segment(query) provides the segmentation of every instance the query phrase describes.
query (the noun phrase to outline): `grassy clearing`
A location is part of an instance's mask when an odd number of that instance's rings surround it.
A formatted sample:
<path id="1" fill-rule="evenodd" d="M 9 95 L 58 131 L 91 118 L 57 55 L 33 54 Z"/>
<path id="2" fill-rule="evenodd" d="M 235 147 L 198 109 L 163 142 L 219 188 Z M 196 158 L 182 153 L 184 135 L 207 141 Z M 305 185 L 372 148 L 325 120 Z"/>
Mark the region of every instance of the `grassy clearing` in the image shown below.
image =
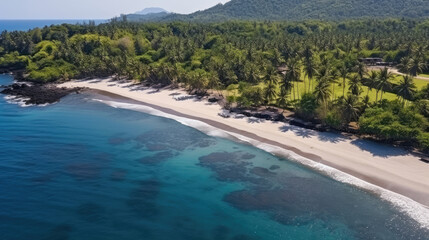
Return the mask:
<path id="1" fill-rule="evenodd" d="M 335 84 L 334 85 L 334 90 L 332 95 L 332 99 L 336 99 L 342 96 L 343 96 L 343 92 L 342 79 Z M 368 87 L 364 86 L 362 86 L 362 92 L 360 96 L 364 97 L 368 94 L 369 97 L 371 102 L 375 102 L 376 100 L 376 90 L 370 90 L 368 93 Z M 299 90 L 300 96 L 306 92 L 305 87 L 306 85 L 307 87 L 307 93 L 308 91 L 308 80 L 306 83 L 302 82 L 297 83 Z M 388 93 L 384 93 L 383 96 L 384 99 L 392 100 L 397 99 L 397 95 L 396 94 Z M 346 78 L 345 95 L 347 95 L 349 86 L 348 81 Z M 312 90 L 310 91 L 313 91 L 316 84 L 316 82 L 313 78 L 311 85 L 312 85 Z M 292 99 L 293 95 L 291 94 L 290 98 Z M 379 94 L 379 99 L 380 97 L 380 92 Z M 332 90 L 332 85 L 331 88 Z"/>
<path id="2" fill-rule="evenodd" d="M 301 82 L 295 82 L 294 84 L 295 98 L 300 98 L 304 93 L 309 92 L 308 87 L 309 89 L 309 81 L 307 80 L 303 81 L 303 78 Z M 338 79 L 337 83 L 333 87 L 333 93 L 331 97 L 333 99 L 337 99 L 342 96 L 343 96 L 343 92 L 342 79 Z M 374 89 L 368 91 L 368 87 L 362 85 L 362 92 L 360 96 L 363 98 L 368 94 L 371 102 L 375 102 L 377 99 L 376 95 L 377 91 Z M 224 90 L 223 93 L 226 96 L 239 96 L 239 93 L 237 89 L 238 84 L 233 84 L 235 85 L 230 86 L 230 90 Z M 385 92 L 383 95 L 383 99 L 394 100 L 398 98 L 396 94 Z M 417 88 L 420 89 L 427 85 L 429 83 L 423 80 L 418 80 L 420 81 L 415 81 Z M 311 91 L 313 91 L 316 84 L 316 80 L 312 78 L 311 85 Z M 392 82 L 393 83 L 399 82 L 402 77 L 398 74 Z M 345 95 L 347 95 L 349 86 L 348 81 L 346 78 Z M 289 96 L 289 100 L 295 99 L 292 91 Z M 266 85 L 265 83 L 260 83 L 259 86 L 262 89 L 264 89 Z M 277 92 L 280 92 L 280 87 L 278 84 Z M 377 98 L 380 98 L 380 92 Z M 332 92 L 332 85 L 331 90 Z"/>
<path id="3" fill-rule="evenodd" d="M 427 80 L 419 79 L 414 78 L 414 82 L 417 88 L 417 90 L 421 90 L 422 89 L 429 84 L 429 82 Z M 395 76 L 393 80 L 390 82 L 395 83 L 396 83 L 396 84 L 400 82 L 400 80 L 404 77 L 400 75 L 393 75 Z M 429 78 L 429 75 L 428 76 Z"/>

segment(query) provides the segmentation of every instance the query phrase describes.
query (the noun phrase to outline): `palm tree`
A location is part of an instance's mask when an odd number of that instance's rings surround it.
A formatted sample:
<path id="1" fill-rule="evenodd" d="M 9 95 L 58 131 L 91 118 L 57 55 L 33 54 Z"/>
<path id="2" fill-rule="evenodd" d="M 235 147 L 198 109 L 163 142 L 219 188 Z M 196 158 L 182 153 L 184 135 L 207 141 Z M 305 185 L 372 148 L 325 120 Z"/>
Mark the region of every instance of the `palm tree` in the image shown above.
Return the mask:
<path id="1" fill-rule="evenodd" d="M 330 83 L 329 79 L 325 78 L 320 78 L 317 83 L 314 92 L 314 94 L 319 103 L 323 104 L 326 108 L 324 109 L 327 109 L 327 104 L 330 97 L 331 96 Z"/>
<path id="2" fill-rule="evenodd" d="M 285 90 L 286 92 L 290 92 L 293 88 L 293 82 L 289 74 L 285 74 L 280 84 L 281 90 Z"/>
<path id="3" fill-rule="evenodd" d="M 360 110 L 360 106 L 359 99 L 357 96 L 353 95 L 349 95 L 343 100 L 342 105 L 342 110 L 343 116 L 347 123 L 349 123 L 358 119 Z"/>
<path id="4" fill-rule="evenodd" d="M 329 79 L 332 86 L 332 100 L 334 100 L 336 96 L 335 95 L 335 84 L 339 83 L 338 82 L 338 71 L 336 69 L 332 69 L 330 72 L 330 76 Z"/>
<path id="5" fill-rule="evenodd" d="M 400 59 L 400 63 L 397 66 L 398 70 L 403 73 L 409 73 L 409 64 L 410 58 L 408 57 L 404 57 Z"/>
<path id="6" fill-rule="evenodd" d="M 416 76 L 423 71 L 426 66 L 426 64 L 422 61 L 418 60 L 420 59 L 416 57 L 415 58 L 409 57 L 404 57 L 401 59 L 401 63 L 398 65 L 398 69 L 402 72 L 409 74 L 412 76 Z"/>
<path id="7" fill-rule="evenodd" d="M 355 72 L 358 74 L 361 79 L 363 79 L 367 72 L 367 70 L 366 65 L 362 62 L 357 62 L 354 68 Z"/>
<path id="8" fill-rule="evenodd" d="M 424 50 L 428 48 L 428 45 L 426 44 L 422 44 L 424 45 L 418 45 L 420 46 L 416 47 L 412 50 L 413 54 L 416 59 L 423 59 L 424 61 L 425 57 L 425 53 L 426 51 Z"/>
<path id="9" fill-rule="evenodd" d="M 409 62 L 408 63 L 408 71 L 411 76 L 417 76 L 420 72 L 421 74 L 426 66 L 426 64 L 425 63 L 420 61 L 419 59 L 415 58 L 410 58 Z"/>
<path id="10" fill-rule="evenodd" d="M 221 85 L 221 84 L 220 80 L 216 73 L 210 72 L 209 75 L 210 76 L 208 84 L 207 88 L 208 87 L 210 89 L 218 91 L 219 94 L 220 90 L 219 92 Z"/>
<path id="11" fill-rule="evenodd" d="M 351 76 L 349 83 L 349 91 L 352 95 L 357 96 L 359 96 L 361 92 L 361 79 L 359 75 L 358 74 Z"/>
<path id="12" fill-rule="evenodd" d="M 277 86 L 275 84 L 271 83 L 270 83 L 266 86 L 265 91 L 265 97 L 266 105 L 268 105 L 277 98 Z"/>
<path id="13" fill-rule="evenodd" d="M 363 97 L 361 107 L 361 112 L 365 112 L 365 111 L 369 106 L 370 108 L 370 97 L 367 95 Z"/>
<path id="14" fill-rule="evenodd" d="M 305 76 L 309 82 L 308 92 L 309 91 L 311 91 L 311 85 L 313 77 L 317 74 L 316 64 L 315 64 L 314 60 L 310 59 L 307 61 L 306 59 L 304 62 L 304 70 Z"/>
<path id="15" fill-rule="evenodd" d="M 297 58 L 290 58 L 287 63 L 287 66 L 288 68 L 286 72 L 285 78 L 292 82 L 298 82 L 300 81 L 301 73 L 301 68 L 299 62 Z M 299 93 L 299 84 L 293 84 L 293 86 L 296 86 L 297 90 L 297 95 L 299 100 L 300 91 Z M 295 97 L 295 93 L 294 91 L 294 95 Z"/>
<path id="16" fill-rule="evenodd" d="M 311 47 L 307 45 L 303 51 L 302 50 L 302 55 L 305 61 L 305 62 L 309 62 L 313 57 L 314 53 Z"/>
<path id="17" fill-rule="evenodd" d="M 369 92 L 373 90 L 372 89 L 376 87 L 378 79 L 378 75 L 379 76 L 377 71 L 371 71 L 368 75 L 367 81 L 368 79 L 368 83 L 367 88 L 368 86 L 367 95 L 368 96 L 369 96 Z M 376 97 L 377 99 L 378 97 L 378 93 Z"/>
<path id="18" fill-rule="evenodd" d="M 343 80 L 342 84 L 343 90 L 343 97 L 345 97 L 346 80 L 348 77 L 350 73 L 350 69 L 344 64 L 339 70 L 339 75 L 342 79 Z"/>
<path id="19" fill-rule="evenodd" d="M 389 71 L 387 67 L 386 67 L 380 71 L 377 86 L 377 90 L 380 91 L 381 91 L 381 96 L 380 100 L 382 100 L 384 91 L 391 88 L 391 84 L 390 81 L 393 77 L 393 74 L 390 72 Z"/>
<path id="20" fill-rule="evenodd" d="M 247 80 L 247 82 L 253 83 L 254 84 L 258 84 L 260 82 L 261 78 L 260 74 L 258 70 L 255 66 L 251 65 L 250 67 L 246 68 L 245 69 L 245 76 Z"/>
<path id="21" fill-rule="evenodd" d="M 318 80 L 319 82 L 323 80 L 323 81 L 327 81 L 331 86 L 332 87 L 332 91 L 330 96 L 334 97 L 335 87 L 335 83 L 337 83 L 338 71 L 337 73 L 336 69 L 332 69 L 330 65 L 328 64 L 329 65 L 325 65 L 320 68 L 318 74 Z"/>
<path id="22" fill-rule="evenodd" d="M 304 61 L 304 67 L 305 77 L 308 79 L 309 83 L 309 92 L 311 88 L 311 83 L 312 79 L 315 75 L 317 73 L 316 66 L 313 56 L 314 56 L 314 53 L 311 47 L 310 46 L 306 46 L 302 53 L 302 54 Z M 306 85 L 305 87 L 305 91 L 307 91 Z M 305 80 L 304 78 L 304 82 L 305 84 Z"/>
<path id="23" fill-rule="evenodd" d="M 268 67 L 266 74 L 264 78 L 267 84 L 271 84 L 276 85 L 278 83 L 279 77 L 277 72 L 275 68 L 271 67 L 269 69 Z"/>
<path id="24" fill-rule="evenodd" d="M 273 65 L 277 67 L 281 65 L 284 61 L 284 59 L 282 57 L 280 52 L 276 49 L 273 50 L 272 61 Z"/>
<path id="25" fill-rule="evenodd" d="M 281 83 L 280 86 L 283 89 L 287 89 L 292 90 L 293 95 L 293 99 L 295 102 L 296 98 L 296 95 L 294 90 L 294 86 L 293 77 L 292 78 L 291 74 L 286 73 L 283 78 Z"/>
<path id="26" fill-rule="evenodd" d="M 416 86 L 413 81 L 413 79 L 412 77 L 407 75 L 408 76 L 403 76 L 399 84 L 395 89 L 398 95 L 398 96 L 402 97 L 403 102 L 404 106 L 406 102 L 406 99 L 411 99 L 413 96 L 415 92 Z"/>
<path id="27" fill-rule="evenodd" d="M 287 107 L 289 92 L 287 89 L 282 87 L 280 91 L 280 93 L 277 99 L 277 103 L 279 107 L 283 109 L 283 113 L 284 112 L 284 108 L 286 108 Z"/>

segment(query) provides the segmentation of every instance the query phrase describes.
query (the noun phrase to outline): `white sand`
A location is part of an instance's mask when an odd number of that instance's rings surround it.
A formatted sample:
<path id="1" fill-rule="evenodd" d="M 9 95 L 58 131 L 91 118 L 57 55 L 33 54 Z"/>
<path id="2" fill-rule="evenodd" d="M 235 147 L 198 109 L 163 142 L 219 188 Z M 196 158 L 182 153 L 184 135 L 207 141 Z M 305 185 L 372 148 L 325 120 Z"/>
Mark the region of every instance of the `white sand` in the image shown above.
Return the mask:
<path id="1" fill-rule="evenodd" d="M 269 121 L 254 122 L 247 118 L 241 119 L 225 119 L 217 115 L 222 111 L 220 106 L 216 104 L 210 104 L 206 101 L 198 101 L 191 99 L 177 102 L 172 94 L 177 93 L 187 95 L 184 91 L 176 90 L 165 90 L 157 91 L 153 89 L 146 89 L 141 86 L 132 86 L 131 82 L 118 83 L 104 79 L 102 80 L 74 81 L 65 83 L 59 86 L 72 87 L 85 87 L 112 93 L 149 104 L 176 111 L 195 119 L 201 120 L 220 128 L 225 124 L 235 129 L 225 129 L 225 130 L 242 134 L 249 133 L 257 135 L 259 141 L 270 140 L 269 143 L 291 149 L 295 149 L 299 154 L 332 167 L 359 178 L 365 181 L 408 197 L 429 207 L 429 164 L 424 163 L 417 157 L 401 149 L 360 140 L 355 140 L 330 133 L 323 133 L 296 127 L 283 123 L 277 123 Z M 213 124 L 215 121 L 222 124 Z"/>

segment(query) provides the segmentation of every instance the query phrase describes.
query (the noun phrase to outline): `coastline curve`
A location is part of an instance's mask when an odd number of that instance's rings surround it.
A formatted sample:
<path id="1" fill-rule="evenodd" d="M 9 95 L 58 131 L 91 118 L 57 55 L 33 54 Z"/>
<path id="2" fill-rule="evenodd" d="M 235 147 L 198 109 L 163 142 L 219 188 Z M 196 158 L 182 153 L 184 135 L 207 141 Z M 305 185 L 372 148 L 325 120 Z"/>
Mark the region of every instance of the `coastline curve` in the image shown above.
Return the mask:
<path id="1" fill-rule="evenodd" d="M 210 136 L 225 138 L 235 141 L 248 144 L 274 155 L 296 162 L 332 178 L 337 181 L 356 187 L 360 188 L 375 194 L 385 201 L 387 201 L 402 212 L 406 214 L 420 224 L 420 227 L 429 229 L 429 208 L 423 204 L 419 203 L 408 197 L 381 187 L 377 186 L 337 169 L 303 156 L 293 151 L 285 148 L 262 142 L 252 138 L 243 135 L 218 128 L 202 121 L 197 120 L 168 113 L 154 108 L 143 103 L 131 103 L 98 99 L 94 98 L 93 100 L 110 106 L 116 108 L 142 112 L 152 115 L 171 119 L 189 127 L 194 128 Z"/>

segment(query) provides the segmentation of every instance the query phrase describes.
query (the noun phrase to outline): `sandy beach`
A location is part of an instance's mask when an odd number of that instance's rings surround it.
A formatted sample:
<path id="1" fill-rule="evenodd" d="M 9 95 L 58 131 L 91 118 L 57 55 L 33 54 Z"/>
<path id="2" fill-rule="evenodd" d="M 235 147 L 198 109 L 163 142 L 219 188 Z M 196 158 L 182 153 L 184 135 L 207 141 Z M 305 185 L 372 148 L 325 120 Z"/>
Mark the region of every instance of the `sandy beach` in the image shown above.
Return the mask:
<path id="1" fill-rule="evenodd" d="M 134 100 L 151 107 L 167 113 L 204 122 L 214 127 L 292 151 L 313 161 L 324 164 L 356 177 L 367 182 L 410 198 L 424 205 L 429 207 L 429 164 L 423 162 L 416 156 L 402 149 L 374 143 L 364 140 L 348 138 L 335 133 L 323 133 L 297 127 L 281 122 L 273 122 L 250 118 L 237 119 L 233 118 L 226 119 L 218 115 L 222 110 L 218 104 L 211 104 L 206 100 L 198 100 L 194 98 L 183 100 L 177 100 L 177 96 L 189 96 L 185 91 L 174 89 L 157 90 L 136 85 L 131 82 L 118 82 L 107 79 L 95 79 L 93 80 L 79 80 L 63 83 L 59 87 L 83 87 L 105 92 Z"/>

